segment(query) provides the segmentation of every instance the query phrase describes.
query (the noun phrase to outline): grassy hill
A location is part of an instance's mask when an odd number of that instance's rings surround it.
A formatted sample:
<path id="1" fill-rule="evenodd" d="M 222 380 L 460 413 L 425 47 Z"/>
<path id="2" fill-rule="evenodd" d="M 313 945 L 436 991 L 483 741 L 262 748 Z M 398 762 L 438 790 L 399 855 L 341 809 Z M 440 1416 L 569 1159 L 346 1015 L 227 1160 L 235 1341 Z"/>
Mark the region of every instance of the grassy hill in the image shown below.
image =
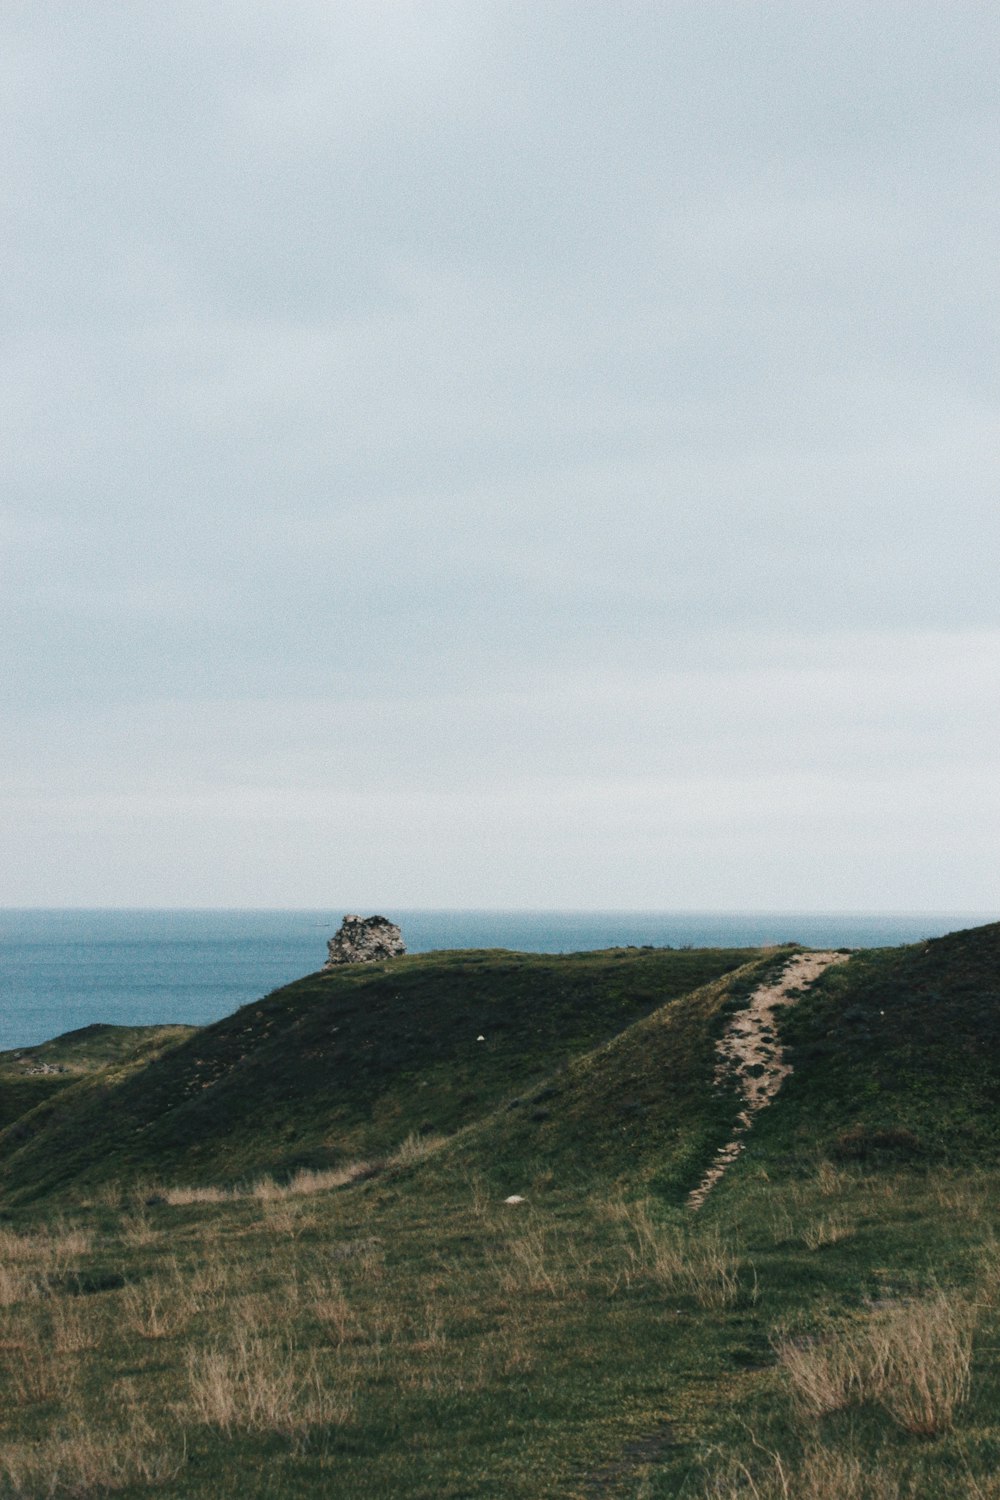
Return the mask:
<path id="1" fill-rule="evenodd" d="M 432 954 L 314 974 L 167 1048 L 140 1069 L 131 1054 L 61 1090 L 0 1134 L 0 1190 L 10 1199 L 114 1179 L 170 1176 L 193 1182 L 233 1182 L 248 1176 L 330 1166 L 389 1151 L 412 1133 L 451 1133 L 502 1101 L 544 1085 L 550 1075 L 656 1008 L 748 961 L 747 950 L 621 950 L 558 957 L 491 952 Z"/>
<path id="2" fill-rule="evenodd" d="M 0 1053 L 0 1131 L 81 1078 L 103 1073 L 107 1070 L 141 1066 L 152 1060 L 169 1047 L 193 1035 L 195 1027 L 176 1025 L 134 1027 L 94 1024 L 67 1033 L 38 1045 Z"/>
<path id="3" fill-rule="evenodd" d="M 696 1214 L 684 1197 L 732 1126 L 740 1101 L 714 1079 L 715 1041 L 786 953 L 617 952 L 545 959 L 506 954 L 434 955 L 304 980 L 139 1064 L 119 1056 L 28 1112 L 0 1138 L 0 1496 L 341 1497 L 345 1500 L 575 1497 L 668 1500 L 999 1500 L 1000 1175 L 995 1158 L 1000 1057 L 1000 924 L 905 948 L 858 953 L 820 978 L 780 1020 L 794 1072 L 748 1134 L 746 1150 Z M 348 1170 L 353 1154 L 375 1162 L 365 1177 Z"/>

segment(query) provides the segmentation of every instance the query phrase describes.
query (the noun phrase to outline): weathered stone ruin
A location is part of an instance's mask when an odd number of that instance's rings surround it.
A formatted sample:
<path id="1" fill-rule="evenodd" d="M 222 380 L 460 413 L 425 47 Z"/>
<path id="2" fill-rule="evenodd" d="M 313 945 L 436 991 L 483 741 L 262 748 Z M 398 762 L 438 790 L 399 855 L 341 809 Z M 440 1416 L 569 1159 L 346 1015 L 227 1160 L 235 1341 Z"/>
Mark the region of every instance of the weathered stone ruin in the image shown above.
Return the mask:
<path id="1" fill-rule="evenodd" d="M 406 953 L 400 928 L 379 914 L 366 917 L 350 914 L 345 916 L 335 936 L 328 941 L 329 957 L 324 969 L 330 969 L 341 965 L 379 961 L 401 955 Z"/>

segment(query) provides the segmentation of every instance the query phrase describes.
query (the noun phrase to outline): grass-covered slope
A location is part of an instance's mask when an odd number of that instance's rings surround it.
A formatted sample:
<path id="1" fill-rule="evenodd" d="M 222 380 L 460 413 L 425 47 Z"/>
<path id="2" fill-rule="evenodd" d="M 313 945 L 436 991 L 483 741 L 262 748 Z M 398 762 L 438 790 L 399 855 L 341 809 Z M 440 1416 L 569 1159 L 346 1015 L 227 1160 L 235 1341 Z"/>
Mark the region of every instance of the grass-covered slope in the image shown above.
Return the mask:
<path id="1" fill-rule="evenodd" d="M 194 1034 L 196 1028 L 179 1025 L 133 1027 L 93 1023 L 37 1045 L 0 1052 L 0 1131 L 81 1078 L 116 1068 L 140 1065 Z"/>
<path id="2" fill-rule="evenodd" d="M 499 1194 L 530 1193 L 537 1187 L 585 1188 L 617 1181 L 645 1187 L 669 1201 L 679 1201 L 695 1185 L 713 1151 L 727 1139 L 739 1104 L 731 1090 L 715 1086 L 715 1040 L 743 992 L 760 982 L 768 967 L 784 962 L 785 951 L 757 955 L 735 971 L 664 1004 L 605 1043 L 580 1055 L 547 1079 L 540 1089 L 506 1101 L 502 1108 L 467 1131 L 441 1159 L 441 1172 L 472 1171 Z"/>
<path id="3" fill-rule="evenodd" d="M 38 1134 L 7 1159 L 12 1174 L 51 1166 L 82 1120 L 122 1169 L 123 1187 L 5 1204 L 0 1230 L 0 1495 L 13 1500 L 107 1495 L 165 1500 L 320 1500 L 810 1500 L 1000 1500 L 1000 1173 L 995 1162 L 998 935 L 994 926 L 911 948 L 858 955 L 829 974 L 782 1019 L 797 1070 L 749 1132 L 747 1149 L 695 1214 L 680 1196 L 730 1126 L 737 1101 L 713 1085 L 714 1037 L 776 954 L 721 976 L 719 955 L 629 954 L 526 961 L 511 955 L 445 955 L 303 982 L 205 1032 L 129 1078 L 80 1080 L 29 1121 Z M 282 1051 L 299 1066 L 299 1143 L 331 1108 L 336 1139 L 395 1141 L 412 1126 L 461 1127 L 426 1155 L 414 1150 L 373 1177 L 329 1190 L 323 1173 L 238 1196 L 146 1193 L 128 1178 L 176 1133 L 181 1180 L 195 1161 L 176 1119 L 152 1106 L 214 1065 L 216 1084 L 186 1096 L 204 1129 L 227 1124 L 212 1095 L 239 1082 L 244 1136 L 273 1152 L 285 1096 L 264 1079 Z M 235 1123 L 211 1148 L 223 1164 L 238 1142 Z M 139 1122 L 132 1154 L 119 1151 L 115 1130 Z M 352 1044 L 339 1073 L 323 1037 Z M 492 1020 L 518 1018 L 521 1051 Z M 422 1015 L 409 1038 L 400 1015 Z"/>
<path id="4" fill-rule="evenodd" d="M 775 1167 L 784 1159 L 791 1167 L 822 1154 L 839 1161 L 962 1162 L 995 1157 L 1000 1141 L 1000 922 L 904 948 L 861 951 L 846 964 L 830 968 L 785 1019 L 782 1030 L 794 1069 L 775 1106 L 759 1119 L 750 1150 L 760 1160 L 766 1153 Z"/>
<path id="5" fill-rule="evenodd" d="M 746 962 L 746 950 L 623 950 L 553 957 L 495 952 L 432 954 L 314 974 L 200 1031 L 140 1069 L 115 1067 L 82 1079 L 19 1120 L 0 1137 L 0 1188 L 9 1200 L 124 1176 L 218 1182 L 327 1165 L 393 1148 L 412 1131 L 451 1133 L 511 1097 L 540 1087 L 564 1064 L 600 1045 L 655 1009 Z"/>

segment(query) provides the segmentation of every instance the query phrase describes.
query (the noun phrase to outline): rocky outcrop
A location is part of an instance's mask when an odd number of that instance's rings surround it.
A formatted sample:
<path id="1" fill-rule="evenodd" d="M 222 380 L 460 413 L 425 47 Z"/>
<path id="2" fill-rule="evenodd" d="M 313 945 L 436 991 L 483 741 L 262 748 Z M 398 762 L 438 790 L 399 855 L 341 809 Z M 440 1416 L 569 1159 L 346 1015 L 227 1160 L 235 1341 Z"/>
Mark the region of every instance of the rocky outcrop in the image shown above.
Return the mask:
<path id="1" fill-rule="evenodd" d="M 329 969 L 346 964 L 373 962 L 401 955 L 406 953 L 400 928 L 379 914 L 366 917 L 350 914 L 344 917 L 341 927 L 328 943 L 329 958 L 324 968 Z"/>

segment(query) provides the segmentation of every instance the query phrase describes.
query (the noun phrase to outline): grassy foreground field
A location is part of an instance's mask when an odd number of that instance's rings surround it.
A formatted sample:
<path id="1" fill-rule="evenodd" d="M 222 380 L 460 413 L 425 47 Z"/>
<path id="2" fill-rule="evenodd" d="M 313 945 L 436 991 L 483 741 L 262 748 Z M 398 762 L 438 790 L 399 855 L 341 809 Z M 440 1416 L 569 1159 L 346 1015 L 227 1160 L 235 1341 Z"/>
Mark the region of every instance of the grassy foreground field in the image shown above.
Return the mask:
<path id="1" fill-rule="evenodd" d="M 1000 1391 L 997 1363 L 1000 944 L 1000 925 L 904 949 L 861 953 L 826 973 L 780 1022 L 794 1073 L 751 1131 L 746 1149 L 697 1214 L 684 1201 L 734 1122 L 740 1099 L 714 1076 L 715 1043 L 764 976 L 778 971 L 789 953 L 625 951 L 545 960 L 509 955 L 434 955 L 302 982 L 195 1036 L 133 1040 L 13 1117 L 0 1137 L 0 1495 L 459 1497 L 847 1497 L 1000 1497 Z"/>

